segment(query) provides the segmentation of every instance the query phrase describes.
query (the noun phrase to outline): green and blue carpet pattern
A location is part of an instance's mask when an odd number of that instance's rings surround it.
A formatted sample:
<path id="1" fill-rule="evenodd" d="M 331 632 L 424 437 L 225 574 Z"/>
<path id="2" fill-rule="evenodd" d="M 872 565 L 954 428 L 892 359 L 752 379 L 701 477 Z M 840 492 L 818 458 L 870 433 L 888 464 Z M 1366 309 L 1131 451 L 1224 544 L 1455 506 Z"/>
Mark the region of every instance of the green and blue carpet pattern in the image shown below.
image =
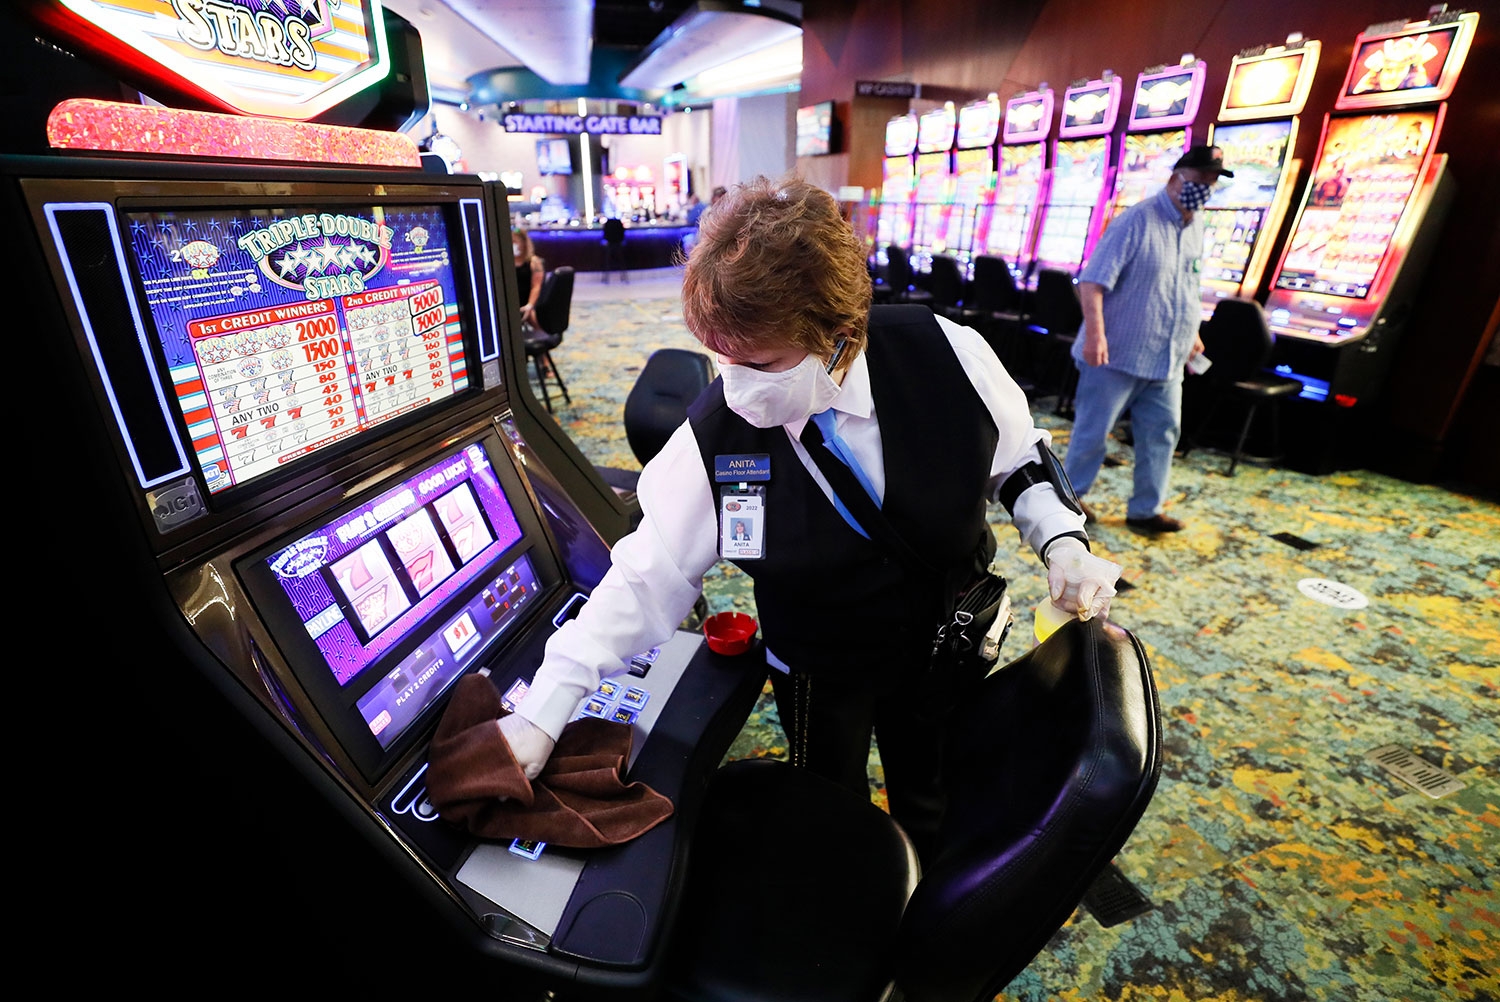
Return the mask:
<path id="1" fill-rule="evenodd" d="M 1089 498 L 1101 520 L 1090 528 L 1096 550 L 1123 564 L 1129 588 L 1115 599 L 1112 618 L 1140 636 L 1150 654 L 1161 697 L 1166 747 L 1160 787 L 1115 865 L 1154 902 L 1152 911 L 1105 929 L 1081 908 L 1001 997 L 1008 1002 L 1176 1000 L 1500 1000 L 1500 617 L 1500 507 L 1476 498 L 1361 471 L 1318 477 L 1246 463 L 1226 478 L 1227 456 L 1200 449 L 1176 464 L 1169 512 L 1189 523 L 1186 531 L 1157 539 L 1136 535 L 1122 521 L 1130 484 L 1129 448 L 1114 443 L 1123 465 L 1104 469 Z M 683 326 L 677 299 L 576 304 L 565 344 L 553 354 L 573 396 L 555 417 L 591 460 L 602 465 L 636 468 L 620 422 L 624 401 L 644 360 L 658 347 L 699 348 Z M 992 517 L 1018 618 L 1004 652 L 1014 657 L 1030 639 L 1030 612 L 1046 593 L 1041 568 L 996 506 Z M 1366 751 L 1397 744 L 1462 780 L 1463 789 L 1433 801 L 1365 758 Z M 785 740 L 768 694 L 740 733 L 730 757 L 785 756 Z M 754 611 L 748 578 L 723 564 L 704 583 L 710 608 Z M 1334 580 L 1367 596 L 1367 606 L 1351 610 L 1315 601 L 1298 590 L 1299 580 Z M 1037 418 L 1065 453 L 1070 424 L 1038 408 Z M 885 802 L 877 749 L 871 756 L 872 797 Z M 1272 538 L 1279 533 L 1319 544 L 1302 550 Z"/>

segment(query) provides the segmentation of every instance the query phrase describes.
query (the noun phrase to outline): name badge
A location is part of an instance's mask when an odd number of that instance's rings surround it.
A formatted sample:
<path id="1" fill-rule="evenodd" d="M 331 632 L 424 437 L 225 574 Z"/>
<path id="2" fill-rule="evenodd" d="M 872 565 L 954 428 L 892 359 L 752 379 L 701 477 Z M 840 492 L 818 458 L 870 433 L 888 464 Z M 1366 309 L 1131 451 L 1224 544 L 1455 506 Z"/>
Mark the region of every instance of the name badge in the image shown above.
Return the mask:
<path id="1" fill-rule="evenodd" d="M 746 454 L 744 455 L 715 455 L 715 483 L 733 483 L 769 481 L 771 475 L 769 454 Z"/>
<path id="2" fill-rule="evenodd" d="M 725 559 L 736 561 L 764 559 L 766 553 L 765 538 L 766 521 L 765 488 L 749 488 L 743 493 L 725 488 L 720 496 L 719 529 L 719 553 Z"/>

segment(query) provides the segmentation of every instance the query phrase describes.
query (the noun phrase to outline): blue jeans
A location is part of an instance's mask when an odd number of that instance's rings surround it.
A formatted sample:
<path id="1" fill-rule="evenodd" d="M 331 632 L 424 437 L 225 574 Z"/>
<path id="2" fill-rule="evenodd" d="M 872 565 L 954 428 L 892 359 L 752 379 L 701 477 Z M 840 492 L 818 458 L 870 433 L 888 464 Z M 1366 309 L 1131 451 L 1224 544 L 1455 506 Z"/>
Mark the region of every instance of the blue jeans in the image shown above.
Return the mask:
<path id="1" fill-rule="evenodd" d="M 1079 379 L 1075 397 L 1074 426 L 1063 465 L 1077 494 L 1084 495 L 1091 487 L 1105 458 L 1107 437 L 1123 413 L 1129 410 L 1134 447 L 1133 492 L 1127 508 L 1127 518 L 1148 518 L 1160 512 L 1168 490 L 1171 462 L 1180 434 L 1182 375 L 1180 370 L 1168 380 L 1143 379 L 1118 370 L 1078 363 Z"/>

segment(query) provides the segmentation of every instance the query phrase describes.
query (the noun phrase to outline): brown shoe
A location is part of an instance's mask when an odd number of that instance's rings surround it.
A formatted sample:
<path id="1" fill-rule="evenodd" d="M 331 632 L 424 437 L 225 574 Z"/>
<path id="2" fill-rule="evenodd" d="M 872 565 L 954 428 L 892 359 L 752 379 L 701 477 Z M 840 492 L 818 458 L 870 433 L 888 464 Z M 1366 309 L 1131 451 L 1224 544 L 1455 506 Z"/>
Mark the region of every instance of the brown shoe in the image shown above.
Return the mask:
<path id="1" fill-rule="evenodd" d="M 1086 503 L 1081 500 L 1078 501 L 1079 506 L 1082 510 L 1086 523 L 1096 523 L 1098 520 L 1097 516 L 1091 507 Z"/>
<path id="2" fill-rule="evenodd" d="M 1154 534 L 1179 532 L 1184 528 L 1186 523 L 1161 513 L 1158 513 L 1146 518 L 1126 518 L 1126 525 L 1132 528 Z"/>

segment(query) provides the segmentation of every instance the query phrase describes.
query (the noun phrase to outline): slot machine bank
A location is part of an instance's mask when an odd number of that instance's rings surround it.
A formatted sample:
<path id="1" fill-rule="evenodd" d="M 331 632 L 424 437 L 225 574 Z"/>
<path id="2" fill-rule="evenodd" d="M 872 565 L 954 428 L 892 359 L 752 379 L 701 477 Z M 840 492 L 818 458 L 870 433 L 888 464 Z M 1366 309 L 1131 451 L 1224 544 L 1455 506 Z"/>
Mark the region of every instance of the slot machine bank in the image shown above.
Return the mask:
<path id="1" fill-rule="evenodd" d="M 677 815 L 633 842 L 600 852 L 478 842 L 438 820 L 423 786 L 427 744 L 455 682 L 479 671 L 512 697 L 524 689 L 550 633 L 586 599 L 631 515 L 533 397 L 525 378 L 504 190 L 471 177 L 422 172 L 418 148 L 394 127 L 426 106 L 416 34 L 373 0 L 294 4 L 170 4 L 61 0 L 6 14 L 8 60 L 22 70 L 33 115 L 11 120 L 0 182 L 25 365 L 34 369 L 18 426 L 14 509 L 26 576 L 14 594 L 13 629 L 43 650 L 54 683 L 26 700 L 39 812 L 29 838 L 44 885 L 32 922 L 70 946 L 79 976 L 171 984 L 213 967 L 224 986 L 306 985 L 353 970 L 390 987 L 463 988 L 482 972 L 491 998 L 527 981 L 627 991 L 651 981 L 682 874 L 693 803 L 760 692 L 763 666 L 717 658 L 690 632 L 636 658 L 625 681 L 636 702 L 605 708 L 635 730 L 629 777 L 672 797 Z M 383 128 L 358 127 L 359 108 L 382 108 Z"/>
<path id="2" fill-rule="evenodd" d="M 1352 57 L 1332 113 L 1325 114 L 1310 177 L 1270 282 L 1264 310 L 1278 341 L 1269 363 L 1279 373 L 1302 382 L 1302 391 L 1289 402 L 1300 430 L 1298 449 L 1288 457 L 1293 464 L 1316 474 L 1363 463 L 1376 446 L 1369 432 L 1369 417 L 1379 405 L 1398 346 L 1419 317 L 1418 287 L 1438 247 L 1442 226 L 1456 196 L 1457 184 L 1439 147 L 1448 103 L 1477 30 L 1479 13 L 1436 6 L 1425 19 L 1372 25 L 1355 38 Z"/>

